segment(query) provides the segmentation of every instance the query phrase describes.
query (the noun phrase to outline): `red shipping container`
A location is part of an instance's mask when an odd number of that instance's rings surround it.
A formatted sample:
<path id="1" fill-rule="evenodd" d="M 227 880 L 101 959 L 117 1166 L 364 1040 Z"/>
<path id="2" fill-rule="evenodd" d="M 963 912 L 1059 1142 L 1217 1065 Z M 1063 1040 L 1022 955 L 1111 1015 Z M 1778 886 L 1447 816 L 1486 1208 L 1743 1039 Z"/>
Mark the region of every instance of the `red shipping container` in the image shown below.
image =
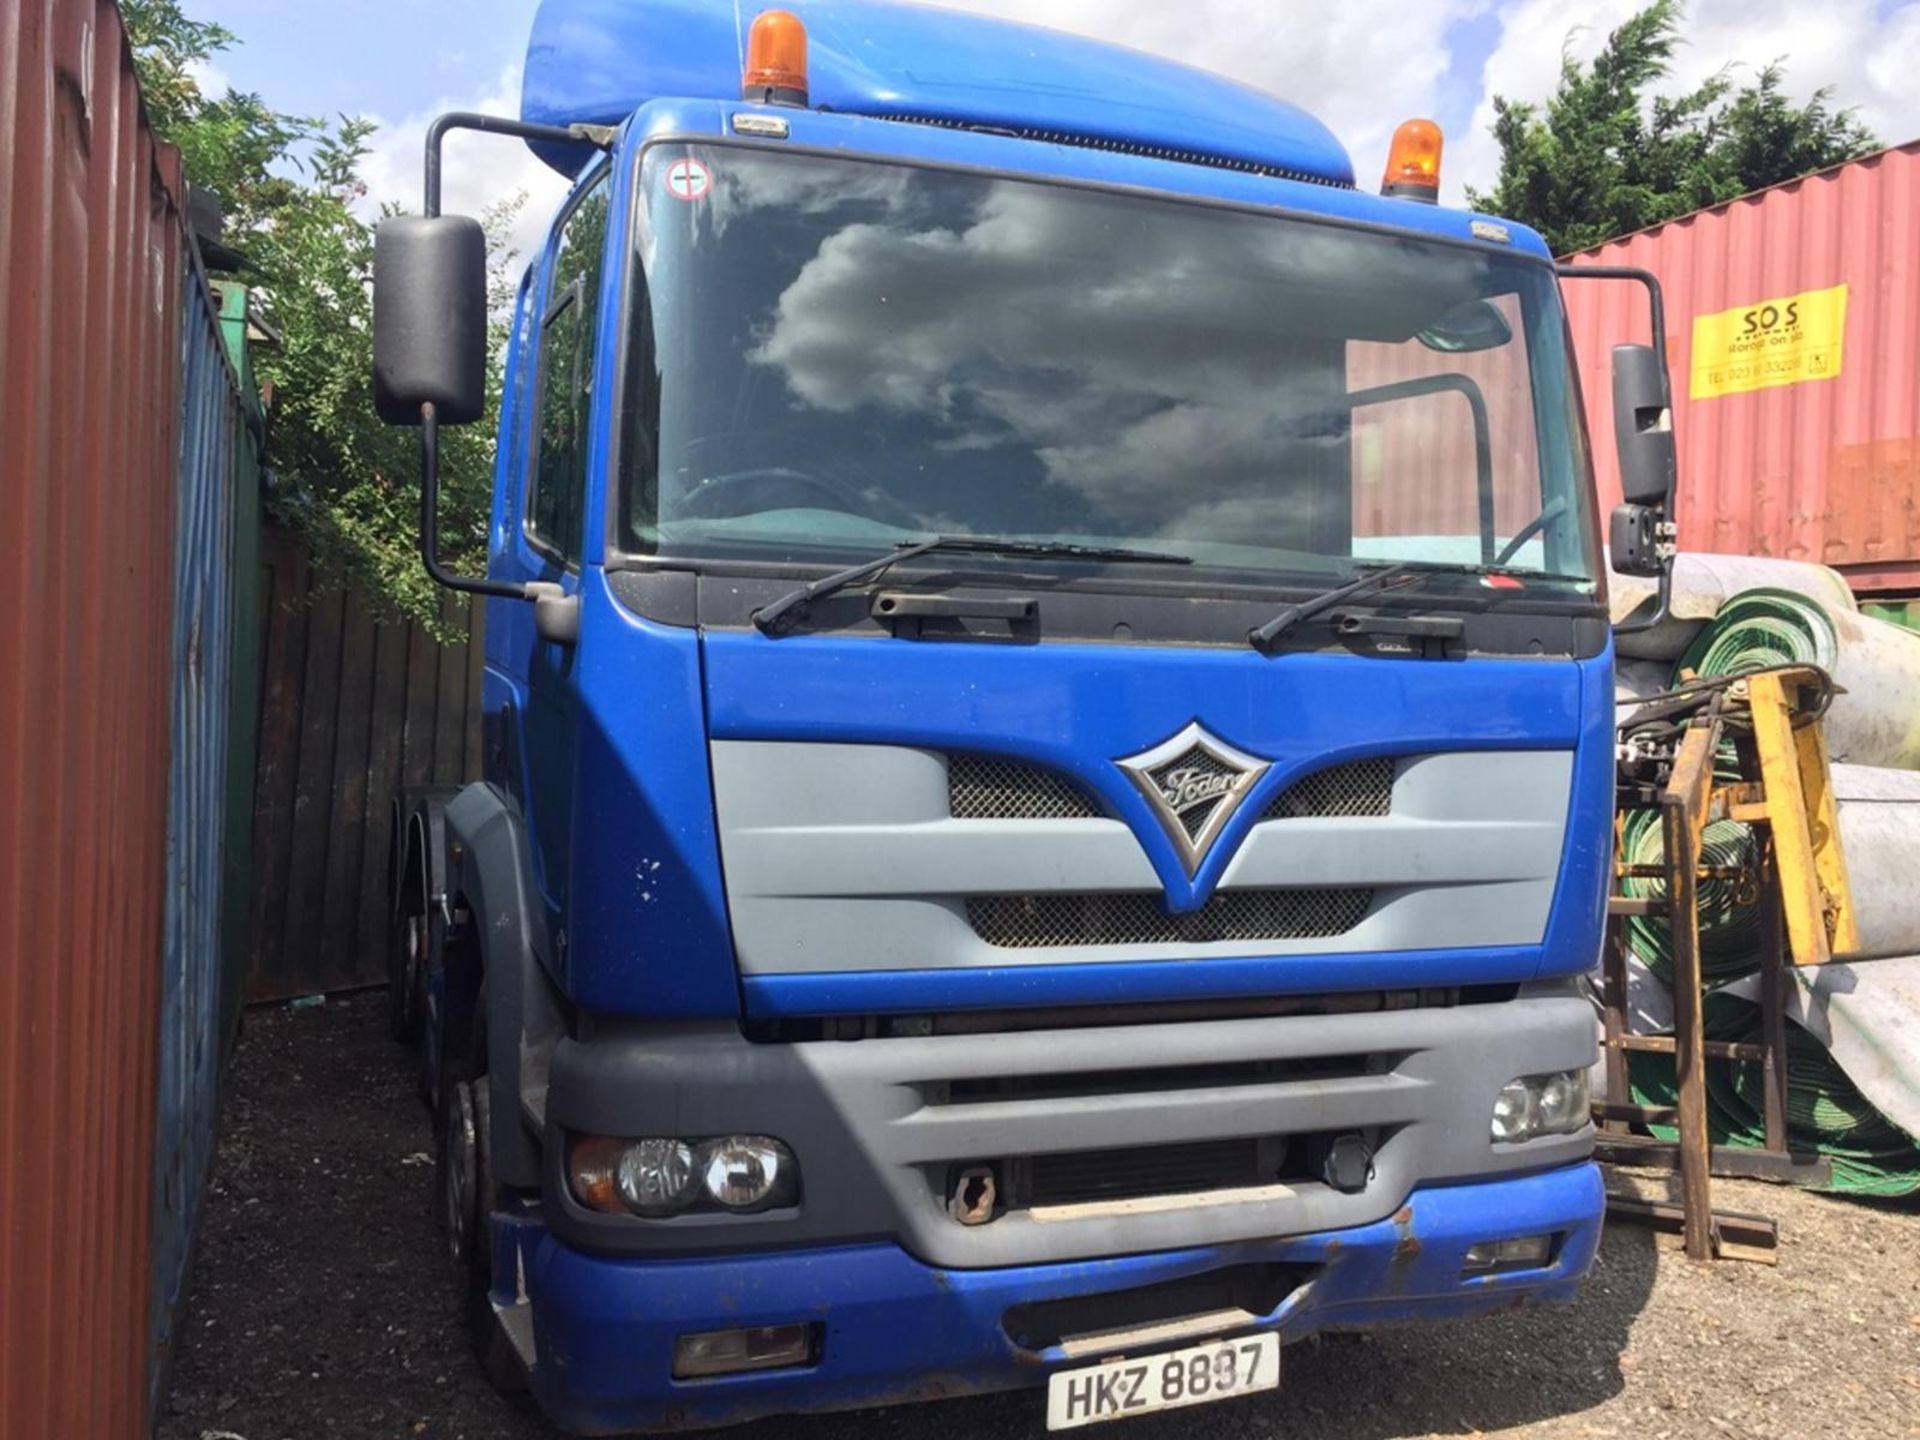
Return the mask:
<path id="1" fill-rule="evenodd" d="M 1920 140 L 1622 238 L 1576 258 L 1576 262 L 1638 266 L 1656 273 L 1665 289 L 1679 454 L 1679 529 L 1682 548 L 1812 561 L 1838 567 L 1862 595 L 1920 594 Z M 1565 292 L 1592 433 L 1603 512 L 1619 501 L 1609 374 L 1612 345 L 1648 339 L 1644 290 L 1624 283 L 1568 282 Z"/>
<path id="2" fill-rule="evenodd" d="M 0 564 L 12 599 L 0 624 L 0 1436 L 7 1440 L 138 1440 L 152 1431 L 148 1408 L 157 1052 L 167 851 L 172 643 L 185 232 L 176 198 L 184 194 L 177 152 L 156 143 L 146 125 L 127 42 L 113 0 L 0 0 Z"/>

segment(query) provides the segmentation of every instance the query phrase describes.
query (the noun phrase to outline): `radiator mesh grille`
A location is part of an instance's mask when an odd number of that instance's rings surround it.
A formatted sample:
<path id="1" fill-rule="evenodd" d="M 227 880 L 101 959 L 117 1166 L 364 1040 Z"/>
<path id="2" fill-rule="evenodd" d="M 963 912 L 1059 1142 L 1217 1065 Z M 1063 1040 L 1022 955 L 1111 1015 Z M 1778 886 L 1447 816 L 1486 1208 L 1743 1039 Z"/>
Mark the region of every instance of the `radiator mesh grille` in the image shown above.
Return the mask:
<path id="1" fill-rule="evenodd" d="M 1315 817 L 1376 817 L 1390 814 L 1395 768 L 1392 758 L 1376 758 L 1337 765 L 1304 777 L 1276 798 L 1262 815 L 1263 820 Z"/>
<path id="2" fill-rule="evenodd" d="M 1286 167 L 1182 148 L 1037 127 L 976 125 L 948 118 L 903 112 L 880 113 L 876 118 L 892 122 L 925 125 L 943 129 L 970 130 L 1071 147 L 1168 160 L 1186 164 L 1350 190 L 1356 188 L 1353 184 Z"/>
<path id="3" fill-rule="evenodd" d="M 1260 1141 L 1252 1138 L 1223 1140 L 1147 1147 L 1126 1150 L 1045 1154 L 1032 1158 L 1030 1203 L 1035 1206 L 1079 1204 L 1143 1196 L 1190 1194 L 1271 1183 L 1276 1176 L 1263 1170 Z"/>
<path id="4" fill-rule="evenodd" d="M 1364 918 L 1374 895 L 1370 888 L 1240 890 L 1220 892 L 1197 912 L 1168 913 L 1155 893 L 1057 894 L 972 897 L 966 903 L 969 924 L 982 939 L 995 947 L 1024 949 L 1097 945 L 1199 944 L 1330 937 L 1347 933 Z"/>
<path id="5" fill-rule="evenodd" d="M 959 754 L 950 756 L 948 773 L 950 813 L 956 819 L 1013 819 L 1036 820 L 1084 818 L 1101 818 L 1101 813 L 1072 782 L 1043 768 L 990 756 Z"/>

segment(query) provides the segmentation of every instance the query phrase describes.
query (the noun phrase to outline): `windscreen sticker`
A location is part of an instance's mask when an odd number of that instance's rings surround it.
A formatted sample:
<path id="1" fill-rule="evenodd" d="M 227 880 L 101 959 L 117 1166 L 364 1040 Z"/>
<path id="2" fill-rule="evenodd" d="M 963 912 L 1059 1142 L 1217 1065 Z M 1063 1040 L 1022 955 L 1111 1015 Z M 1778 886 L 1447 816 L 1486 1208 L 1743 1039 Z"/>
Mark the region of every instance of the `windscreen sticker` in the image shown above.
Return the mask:
<path id="1" fill-rule="evenodd" d="M 1848 294 L 1848 285 L 1763 300 L 1693 319 L 1690 398 L 1699 400 L 1787 385 L 1838 378 L 1842 370 Z"/>
<path id="2" fill-rule="evenodd" d="M 667 192 L 675 198 L 687 202 L 696 202 L 706 197 L 712 187 L 712 176 L 706 166 L 699 161 L 691 159 L 683 159 L 676 162 L 669 168 L 666 179 Z"/>

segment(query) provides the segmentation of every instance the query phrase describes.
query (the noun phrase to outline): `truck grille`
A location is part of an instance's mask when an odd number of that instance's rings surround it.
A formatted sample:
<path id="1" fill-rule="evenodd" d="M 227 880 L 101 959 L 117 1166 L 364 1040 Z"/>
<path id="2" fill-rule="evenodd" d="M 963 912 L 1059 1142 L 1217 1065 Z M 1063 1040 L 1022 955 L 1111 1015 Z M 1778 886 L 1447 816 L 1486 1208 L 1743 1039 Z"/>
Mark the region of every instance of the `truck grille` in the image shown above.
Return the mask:
<path id="1" fill-rule="evenodd" d="M 1025 895 L 972 897 L 965 904 L 970 925 L 982 940 L 996 947 L 1020 949 L 1102 945 L 1197 944 L 1330 937 L 1350 932 L 1365 916 L 1374 896 L 1371 887 L 1221 891 L 1196 912 L 1168 913 L 1154 892 Z"/>
<path id="2" fill-rule="evenodd" d="M 1328 1151 L 1341 1131 L 1302 1131 L 1286 1135 L 1251 1135 L 1120 1148 L 1053 1152 L 950 1165 L 944 1171 L 946 1193 L 952 1193 L 957 1177 L 967 1171 L 990 1170 L 995 1174 L 1000 1207 L 1006 1212 L 1059 1210 L 1121 1202 L 1217 1196 L 1281 1185 L 1297 1188 L 1320 1185 Z M 1378 1150 L 1399 1127 L 1369 1127 L 1363 1132 L 1371 1150 Z M 929 1178 L 939 1184 L 939 1168 Z"/>
<path id="3" fill-rule="evenodd" d="M 1088 134 L 1022 126 L 978 125 L 951 119 L 908 112 L 886 112 L 873 117 L 885 121 L 980 132 L 1078 148 L 1089 149 L 1175 161 L 1179 163 L 1246 173 L 1339 189 L 1354 189 L 1355 185 L 1294 169 L 1211 153 Z"/>
<path id="4" fill-rule="evenodd" d="M 949 757 L 948 774 L 950 813 L 955 819 L 1013 819 L 1042 820 L 1104 817 L 1074 783 L 1049 770 L 1016 761 L 984 755 L 956 754 Z"/>
<path id="5" fill-rule="evenodd" d="M 1031 1157 L 1026 1198 L 1029 1207 L 1084 1204 L 1139 1197 L 1193 1194 L 1277 1183 L 1284 1146 L 1250 1137 L 1109 1151 L 1056 1153 Z"/>
<path id="6" fill-rule="evenodd" d="M 1390 814 L 1395 765 L 1391 758 L 1375 758 L 1332 766 L 1302 778 L 1272 802 L 1261 819 L 1272 820 L 1312 817 L 1378 817 Z"/>
<path id="7" fill-rule="evenodd" d="M 1074 782 L 1053 771 L 1019 761 L 987 755 L 955 753 L 948 760 L 949 813 L 956 819 L 1038 820 L 1105 818 L 1104 813 Z M 1377 758 L 1336 765 L 1304 777 L 1272 801 L 1261 818 L 1271 820 L 1317 817 L 1376 817 L 1389 815 L 1396 767 L 1392 758 Z M 1198 753 L 1194 763 L 1221 773 L 1228 768 Z M 1204 808 L 1188 817 L 1192 831 L 1205 821 Z"/>

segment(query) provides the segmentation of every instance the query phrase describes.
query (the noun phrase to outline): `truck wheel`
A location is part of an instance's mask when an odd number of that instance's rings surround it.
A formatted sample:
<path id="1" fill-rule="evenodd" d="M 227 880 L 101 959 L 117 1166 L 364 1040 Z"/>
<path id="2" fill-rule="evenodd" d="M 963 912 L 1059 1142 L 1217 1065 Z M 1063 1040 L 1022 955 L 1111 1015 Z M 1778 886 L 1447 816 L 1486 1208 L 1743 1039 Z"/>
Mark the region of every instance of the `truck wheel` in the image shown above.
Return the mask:
<path id="1" fill-rule="evenodd" d="M 394 916 L 389 926 L 386 966 L 388 993 L 388 1015 L 390 1032 L 396 1041 L 409 1044 L 417 1038 L 420 1024 L 420 992 L 426 936 L 425 915 L 405 912 Z"/>
<path id="2" fill-rule="evenodd" d="M 441 1112 L 442 1092 L 451 1070 L 449 1038 L 446 1029 L 450 998 L 447 992 L 446 949 L 450 936 L 437 906 L 421 918 L 416 987 L 419 1032 L 418 1055 L 418 1088 L 422 1099 L 437 1128 Z"/>
<path id="3" fill-rule="evenodd" d="M 447 1055 L 439 1085 L 436 1161 L 436 1203 L 453 1275 L 461 1296 L 471 1342 L 483 1373 L 496 1389 L 510 1393 L 526 1389 L 526 1378 L 512 1345 L 501 1328 L 491 1300 L 492 1260 L 491 1216 L 497 1197 L 490 1161 L 490 1088 L 485 1071 L 486 1041 L 483 1022 L 477 1016 L 473 1035 L 463 1057 Z"/>

